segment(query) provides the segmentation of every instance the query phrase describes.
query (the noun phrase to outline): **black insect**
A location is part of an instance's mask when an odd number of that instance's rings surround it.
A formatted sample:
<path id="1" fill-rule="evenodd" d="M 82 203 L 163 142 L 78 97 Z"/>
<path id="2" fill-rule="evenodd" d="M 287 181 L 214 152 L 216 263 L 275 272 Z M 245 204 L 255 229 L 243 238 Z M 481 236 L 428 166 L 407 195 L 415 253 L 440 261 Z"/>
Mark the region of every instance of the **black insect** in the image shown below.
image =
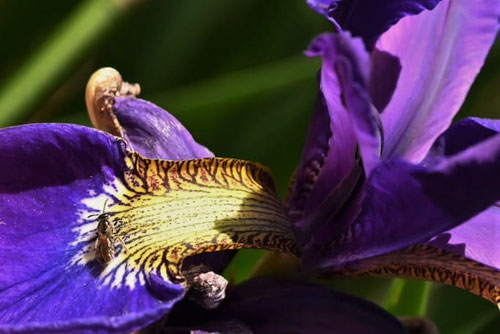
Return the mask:
<path id="1" fill-rule="evenodd" d="M 98 214 L 93 214 L 89 216 L 89 218 L 97 216 L 97 239 L 95 243 L 95 257 L 102 265 L 106 265 L 108 263 L 114 258 L 115 254 L 115 241 L 118 240 L 126 251 L 127 249 L 122 239 L 118 236 L 114 235 L 115 232 L 113 224 L 109 219 L 111 215 L 105 211 L 107 203 L 106 199 L 103 209 L 102 213 Z"/>

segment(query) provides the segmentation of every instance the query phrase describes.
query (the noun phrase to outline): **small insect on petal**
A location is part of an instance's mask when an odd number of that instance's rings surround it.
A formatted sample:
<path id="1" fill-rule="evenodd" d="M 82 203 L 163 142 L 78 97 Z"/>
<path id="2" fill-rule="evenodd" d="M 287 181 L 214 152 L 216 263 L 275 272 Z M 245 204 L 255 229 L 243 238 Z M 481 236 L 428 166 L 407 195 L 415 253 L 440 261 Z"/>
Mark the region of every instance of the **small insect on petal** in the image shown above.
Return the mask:
<path id="1" fill-rule="evenodd" d="M 108 263 L 114 258 L 115 252 L 115 240 L 119 241 L 126 252 L 127 249 L 122 239 L 114 234 L 115 232 L 113 224 L 109 219 L 109 214 L 105 211 L 107 204 L 107 200 L 106 200 L 101 214 L 98 215 L 96 219 L 98 223 L 97 228 L 97 238 L 95 244 L 95 248 L 96 258 L 102 265 L 106 265 Z"/>

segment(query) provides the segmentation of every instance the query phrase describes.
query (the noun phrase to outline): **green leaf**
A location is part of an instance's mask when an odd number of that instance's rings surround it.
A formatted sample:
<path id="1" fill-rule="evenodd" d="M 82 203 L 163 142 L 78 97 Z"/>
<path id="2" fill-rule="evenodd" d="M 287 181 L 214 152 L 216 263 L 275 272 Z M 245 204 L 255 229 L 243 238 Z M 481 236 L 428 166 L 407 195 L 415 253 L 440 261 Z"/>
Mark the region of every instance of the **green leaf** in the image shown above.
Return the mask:
<path id="1" fill-rule="evenodd" d="M 392 282 L 385 305 L 385 308 L 392 313 L 399 316 L 422 316 L 426 315 L 431 285 L 432 283 L 424 281 L 411 280 L 396 278 Z"/>
<path id="2" fill-rule="evenodd" d="M 83 56 L 86 52 L 115 21 L 119 14 L 135 1 L 87 0 L 75 9 L 44 44 L 27 61 L 13 76 L 6 81 L 0 92 L 0 126 L 11 125 L 24 119 L 33 107 L 49 94 L 60 81 Z"/>

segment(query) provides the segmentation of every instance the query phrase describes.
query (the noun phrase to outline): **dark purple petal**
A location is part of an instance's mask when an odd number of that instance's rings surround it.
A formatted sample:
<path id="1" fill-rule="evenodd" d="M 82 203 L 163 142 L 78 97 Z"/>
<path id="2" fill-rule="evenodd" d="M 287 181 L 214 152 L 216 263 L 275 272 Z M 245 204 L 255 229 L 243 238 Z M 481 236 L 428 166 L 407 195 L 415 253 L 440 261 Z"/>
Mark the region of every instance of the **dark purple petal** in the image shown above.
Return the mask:
<path id="1" fill-rule="evenodd" d="M 368 89 L 372 102 L 376 109 L 381 113 L 389 103 L 395 91 L 401 70 L 401 65 L 399 59 L 389 54 L 389 53 L 374 49 L 371 53 L 371 57 L 372 69 Z"/>
<path id="2" fill-rule="evenodd" d="M 335 218 L 322 229 L 315 231 L 315 238 L 305 249 L 305 263 L 310 266 L 333 267 L 357 260 L 398 250 L 427 240 L 466 221 L 493 204 L 500 199 L 500 179 L 497 174 L 500 169 L 500 135 L 495 135 L 428 168 L 418 165 L 413 165 L 400 159 L 391 159 L 383 161 L 374 171 L 363 187 L 357 199 L 342 215 Z M 340 233 L 331 227 L 333 225 L 349 226 Z M 346 223 L 342 221 L 346 220 L 354 223 Z"/>
<path id="3" fill-rule="evenodd" d="M 355 36 L 361 36 L 368 48 L 371 49 L 375 43 L 378 37 L 405 16 L 420 14 L 424 9 L 431 10 L 438 4 L 440 0 L 373 0 L 369 1 L 363 0 L 307 0 L 308 5 L 324 16 L 337 23 L 342 29 L 350 31 Z"/>
<path id="4" fill-rule="evenodd" d="M 39 124 L 0 129 L 0 204 L 0 318 L 0 332 L 30 332 L 34 331 L 80 333 L 84 331 L 119 332 L 127 333 L 143 327 L 165 315 L 184 292 L 183 287 L 166 282 L 159 288 L 160 284 L 150 284 L 141 271 L 135 271 L 124 265 L 103 268 L 95 259 L 94 248 L 96 220 L 91 214 L 100 214 L 107 198 L 108 204 L 119 200 L 117 196 L 125 167 L 125 145 L 123 141 L 99 131 L 79 126 L 56 124 Z"/>
<path id="5" fill-rule="evenodd" d="M 367 89 L 370 72 L 370 59 L 360 40 L 351 38 L 347 32 L 338 34 L 324 34 L 317 37 L 305 53 L 309 56 L 321 56 L 323 60 L 320 81 L 321 94 L 309 131 L 301 161 L 298 169 L 295 186 L 292 190 L 290 203 L 291 213 L 297 218 L 312 211 L 332 191 L 346 179 L 356 165 L 356 148 L 359 144 L 364 168 L 368 174 L 375 166 L 380 156 L 382 134 L 377 112 L 371 104 Z"/>
<path id="6" fill-rule="evenodd" d="M 499 10 L 498 2 L 494 0 L 481 0 L 475 1 L 461 0 L 453 1 L 445 0 L 432 11 L 426 11 L 417 16 L 405 18 L 380 37 L 376 47 L 397 57 L 401 60 L 402 69 L 397 88 L 389 104 L 381 115 L 385 132 L 384 157 L 401 156 L 412 162 L 418 162 L 422 160 L 434 141 L 450 124 L 454 116 L 459 109 L 473 81 L 483 64 L 488 51 L 493 43 L 499 27 Z"/>
<path id="7" fill-rule="evenodd" d="M 352 39 L 346 34 L 340 33 L 338 36 L 343 38 L 340 42 L 342 46 L 346 48 L 345 54 L 340 54 L 338 58 L 335 62 L 335 67 L 341 86 L 345 105 L 349 112 L 361 155 L 363 165 L 366 175 L 370 175 L 374 167 L 378 164 L 382 148 L 382 128 L 378 113 L 371 103 L 370 97 L 367 91 L 368 76 L 358 77 L 356 75 L 360 68 L 370 69 L 370 60 L 362 45 L 361 41 L 356 39 Z"/>
<path id="8" fill-rule="evenodd" d="M 491 207 L 469 220 L 463 224 L 437 236 L 426 244 L 431 246 L 461 255 L 471 260 L 500 270 L 500 245 L 497 240 L 500 240 L 500 210 L 499 203 Z M 434 164 L 449 156 L 464 150 L 468 147 L 491 137 L 500 132 L 500 120 L 490 120 L 484 119 L 473 118 L 463 120 L 454 125 L 441 136 L 431 150 L 429 154 L 423 162 L 429 164 Z"/>
<path id="9" fill-rule="evenodd" d="M 322 56 L 324 60 L 320 76 L 320 92 L 313 117 L 310 124 L 304 149 L 296 174 L 296 180 L 290 196 L 290 206 L 293 216 L 301 216 L 311 211 L 331 189 L 335 188 L 348 174 L 355 164 L 356 142 L 354 131 L 351 124 L 350 117 L 341 100 L 341 87 L 333 66 L 334 49 L 331 36 L 326 34 L 316 38 L 307 51 L 309 56 Z"/>
<path id="10" fill-rule="evenodd" d="M 464 223 L 450 230 L 436 236 L 430 241 L 422 245 L 416 245 L 403 250 L 362 260 L 348 265 L 350 270 L 387 276 L 398 276 L 430 280 L 456 286 L 478 295 L 494 303 L 500 303 L 500 277 L 499 273 L 500 263 L 500 248 L 498 244 L 500 228 L 500 209 L 497 203 Z M 500 121 L 473 118 L 463 120 L 454 125 L 439 137 L 422 163 L 426 168 L 437 168 L 449 158 L 497 135 L 500 129 Z M 477 195 L 471 186 L 470 201 Z M 487 193 L 493 189 L 485 187 L 479 191 Z M 457 207 L 462 204 L 457 203 Z"/>
<path id="11" fill-rule="evenodd" d="M 172 317 L 167 325 L 170 330 L 181 327 L 212 332 L 227 333 L 226 329 L 230 326 L 234 328 L 244 329 L 253 333 L 405 333 L 404 328 L 398 320 L 376 305 L 361 299 L 336 292 L 320 286 L 294 281 L 258 278 L 248 281 L 229 290 L 227 297 L 219 309 L 209 312 L 193 312 L 192 308 L 182 312 L 174 310 Z"/>
<path id="12" fill-rule="evenodd" d="M 429 151 L 427 155 L 421 164 L 426 167 L 430 167 L 434 166 L 443 160 L 468 148 L 469 147 L 489 138 L 500 132 L 500 120 L 494 120 L 475 118 L 468 118 L 460 121 L 452 126 L 444 133 L 439 137 Z"/>
<path id="13" fill-rule="evenodd" d="M 121 127 L 123 138 L 128 142 L 131 147 L 145 157 L 153 159 L 176 160 L 182 160 L 213 157 L 213 154 L 206 148 L 195 141 L 189 132 L 176 118 L 166 111 L 150 102 L 141 99 L 126 97 L 116 97 L 113 107 L 114 114 L 119 122 Z"/>

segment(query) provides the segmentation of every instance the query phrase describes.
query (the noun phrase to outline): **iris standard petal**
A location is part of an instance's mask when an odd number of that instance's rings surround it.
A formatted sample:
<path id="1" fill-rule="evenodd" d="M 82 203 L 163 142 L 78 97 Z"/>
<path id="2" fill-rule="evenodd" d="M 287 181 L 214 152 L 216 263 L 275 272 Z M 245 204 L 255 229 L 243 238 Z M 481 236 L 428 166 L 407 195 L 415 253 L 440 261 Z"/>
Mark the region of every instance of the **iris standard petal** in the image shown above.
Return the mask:
<path id="1" fill-rule="evenodd" d="M 294 183 L 291 190 L 289 203 L 292 217 L 296 220 L 312 211 L 317 204 L 348 175 L 355 165 L 356 161 L 356 138 L 348 112 L 342 102 L 341 95 L 341 85 L 336 74 L 334 61 L 336 52 L 332 35 L 324 34 L 317 37 L 312 43 L 306 52 L 308 56 L 322 56 L 324 61 L 320 74 L 320 91 L 311 123 L 310 124 L 301 160 L 298 166 Z"/>
<path id="2" fill-rule="evenodd" d="M 185 319 L 181 319 L 181 314 L 177 313 L 167 325 L 167 330 L 172 332 L 181 327 L 208 332 L 233 333 L 407 333 L 399 321 L 381 308 L 367 301 L 330 290 L 324 287 L 297 281 L 258 278 L 246 282 L 229 290 L 227 297 L 219 309 L 209 312 L 184 312 Z"/>
<path id="3" fill-rule="evenodd" d="M 394 251 L 425 241 L 434 236 L 466 221 L 493 204 L 500 199 L 500 180 L 497 175 L 500 168 L 500 135 L 496 135 L 442 161 L 433 167 L 413 165 L 400 159 L 391 159 L 381 162 L 361 190 L 359 195 L 351 207 L 330 222 L 330 229 L 333 224 L 347 225 L 344 231 L 335 235 L 328 231 L 328 226 L 316 233 L 315 238 L 304 252 L 307 253 L 305 262 L 322 267 L 336 267 L 354 261 Z M 350 220 L 350 224 L 341 223 L 345 219 Z"/>
<path id="4" fill-rule="evenodd" d="M 483 64 L 488 51 L 493 43 L 499 27 L 500 5 L 496 0 L 480 0 L 476 1 L 460 0 L 453 1 L 443 0 L 433 11 L 425 11 L 415 17 L 406 17 L 381 36 L 377 44 L 377 48 L 400 58 L 402 69 L 396 91 L 381 116 L 385 132 L 384 157 L 401 156 L 412 162 L 418 162 L 422 160 L 434 141 L 450 124 L 454 116 L 462 104 L 473 81 Z"/>
<path id="5" fill-rule="evenodd" d="M 368 49 L 372 49 L 378 37 L 399 21 L 402 18 L 409 15 L 415 15 L 421 13 L 424 9 L 431 10 L 442 0 L 378 0 L 374 1 L 352 0 L 307 0 L 308 5 L 334 22 L 343 29 L 350 31 L 353 35 L 362 37 Z"/>
<path id="6" fill-rule="evenodd" d="M 337 186 L 350 187 L 358 180 L 354 179 L 347 185 L 342 185 L 351 175 L 352 170 L 357 167 L 356 157 L 358 144 L 366 173 L 368 174 L 378 162 L 381 153 L 382 133 L 377 111 L 372 105 L 367 90 L 370 74 L 370 59 L 360 39 L 350 37 L 349 33 L 342 32 L 338 34 L 324 34 L 317 37 L 305 53 L 309 56 L 321 56 L 323 60 L 320 77 L 320 98 L 309 131 L 305 147 L 297 173 L 296 181 L 291 193 L 290 207 L 293 215 L 301 226 L 299 218 L 310 212 L 326 198 Z"/>
<path id="7" fill-rule="evenodd" d="M 0 201 L 0 331 L 26 332 L 35 330 L 53 332 L 83 331 L 128 332 L 143 327 L 165 315 L 175 302 L 182 297 L 186 283 L 183 278 L 182 263 L 185 257 L 203 252 L 250 247 L 277 249 L 294 247 L 293 236 L 283 208 L 275 195 L 269 174 L 261 166 L 241 161 L 214 158 L 178 162 L 146 159 L 128 149 L 124 141 L 102 132 L 78 126 L 41 124 L 7 128 L 0 131 Z M 109 229 L 99 230 L 97 221 L 104 219 Z"/>
<path id="8" fill-rule="evenodd" d="M 350 37 L 348 33 L 341 32 L 337 35 L 329 35 L 334 39 L 336 39 L 337 59 L 333 60 L 334 64 L 341 86 L 344 103 L 348 110 L 357 140 L 359 149 L 361 154 L 362 162 L 366 175 L 370 175 L 374 167 L 378 164 L 382 149 L 383 132 L 378 113 L 372 104 L 367 87 L 371 75 L 370 58 L 363 45 L 360 39 Z"/>

